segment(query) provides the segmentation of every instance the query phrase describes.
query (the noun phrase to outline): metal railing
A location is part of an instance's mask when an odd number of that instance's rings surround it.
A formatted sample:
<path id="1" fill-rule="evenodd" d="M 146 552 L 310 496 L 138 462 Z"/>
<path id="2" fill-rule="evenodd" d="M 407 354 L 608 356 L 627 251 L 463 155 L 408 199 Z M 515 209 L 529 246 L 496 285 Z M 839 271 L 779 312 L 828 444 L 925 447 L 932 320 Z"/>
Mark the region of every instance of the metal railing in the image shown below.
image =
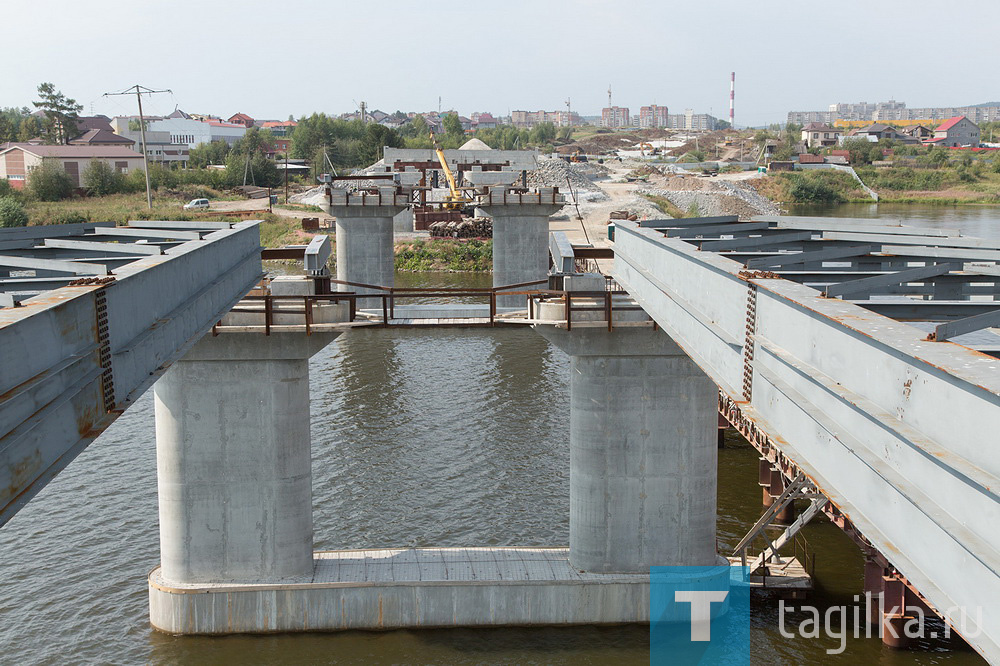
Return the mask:
<path id="1" fill-rule="evenodd" d="M 564 300 L 563 312 L 567 330 L 571 330 L 574 323 L 606 322 L 608 331 L 613 330 L 615 312 L 642 310 L 637 304 L 615 304 L 615 298 L 628 295 L 609 278 L 606 283 L 606 289 L 595 291 L 568 291 L 556 289 L 523 289 L 548 283 L 548 279 L 488 288 L 425 288 L 387 287 L 325 278 L 317 280 L 317 286 L 322 290 L 337 285 L 371 290 L 375 293 L 359 293 L 354 291 L 334 292 L 305 295 L 279 295 L 255 293 L 244 297 L 229 313 L 263 315 L 263 334 L 270 335 L 275 327 L 290 325 L 276 323 L 275 317 L 302 316 L 302 323 L 292 326 L 304 326 L 305 334 L 310 335 L 318 325 L 357 322 L 363 309 L 381 311 L 381 319 L 367 319 L 365 323 L 382 327 L 397 326 L 431 325 L 412 323 L 420 318 L 412 317 L 405 321 L 396 321 L 396 300 L 419 299 L 484 299 L 489 306 L 488 316 L 437 317 L 433 319 L 470 320 L 464 323 L 452 322 L 451 325 L 496 327 L 499 316 L 497 302 L 498 296 L 524 296 L 527 316 L 523 321 L 529 323 L 535 321 L 539 303 L 549 300 Z M 315 322 L 315 307 L 324 304 L 336 305 L 345 302 L 350 305 L 346 322 Z M 604 319 L 582 321 L 573 315 L 586 312 L 603 312 Z M 238 324 L 224 324 L 220 321 L 212 329 L 212 335 L 219 335 L 219 329 L 238 327 Z M 508 317 L 501 320 L 515 323 L 523 320 Z M 365 308 L 365 303 L 375 301 L 374 307 Z"/>

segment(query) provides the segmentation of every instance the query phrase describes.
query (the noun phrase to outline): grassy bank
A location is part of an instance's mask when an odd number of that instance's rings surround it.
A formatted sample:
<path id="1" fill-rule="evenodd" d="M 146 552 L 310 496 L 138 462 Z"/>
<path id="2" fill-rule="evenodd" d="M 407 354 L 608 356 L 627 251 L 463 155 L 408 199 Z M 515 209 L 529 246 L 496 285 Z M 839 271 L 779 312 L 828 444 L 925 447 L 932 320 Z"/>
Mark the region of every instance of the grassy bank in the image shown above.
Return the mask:
<path id="1" fill-rule="evenodd" d="M 801 172 L 777 172 L 754 181 L 754 187 L 763 195 L 778 203 L 842 203 L 856 201 L 871 201 L 870 197 L 859 187 L 857 182 L 849 174 L 831 170 L 813 170 Z"/>
<path id="2" fill-rule="evenodd" d="M 909 166 L 857 167 L 856 172 L 866 184 L 878 193 L 880 202 L 887 203 L 962 204 L 1000 204 L 1000 173 L 973 164 L 973 166 L 943 167 L 935 169 L 917 168 Z M 867 203 L 872 200 L 849 174 L 830 170 L 813 170 L 801 172 L 776 172 L 754 183 L 760 193 L 779 203 Z"/>

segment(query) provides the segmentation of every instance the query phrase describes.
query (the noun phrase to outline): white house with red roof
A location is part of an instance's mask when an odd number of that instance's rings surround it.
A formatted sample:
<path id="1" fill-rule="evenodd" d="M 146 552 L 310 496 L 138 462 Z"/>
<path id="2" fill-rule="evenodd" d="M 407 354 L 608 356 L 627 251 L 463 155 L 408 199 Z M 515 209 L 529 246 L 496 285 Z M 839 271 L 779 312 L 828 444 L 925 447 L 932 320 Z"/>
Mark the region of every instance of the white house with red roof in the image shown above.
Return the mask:
<path id="1" fill-rule="evenodd" d="M 980 128 L 965 116 L 956 116 L 945 121 L 934 129 L 934 137 L 925 141 L 924 144 L 952 147 L 978 147 L 980 143 Z"/>

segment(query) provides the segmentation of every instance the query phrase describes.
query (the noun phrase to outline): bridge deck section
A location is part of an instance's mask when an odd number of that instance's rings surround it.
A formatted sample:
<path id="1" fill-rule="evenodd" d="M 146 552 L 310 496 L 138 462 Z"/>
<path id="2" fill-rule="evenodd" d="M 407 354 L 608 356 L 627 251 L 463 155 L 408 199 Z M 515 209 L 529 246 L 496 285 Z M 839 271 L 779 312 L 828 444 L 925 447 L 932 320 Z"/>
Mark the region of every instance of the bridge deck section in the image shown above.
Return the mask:
<path id="1" fill-rule="evenodd" d="M 830 515 L 859 536 L 870 552 L 878 552 L 987 659 L 1000 660 L 1000 466 L 995 428 L 1000 419 L 1000 359 L 948 340 L 947 327 L 962 322 L 962 332 L 987 328 L 998 310 L 997 285 L 1000 243 L 899 227 L 871 231 L 862 225 L 796 218 L 760 218 L 752 228 L 737 229 L 680 219 L 619 223 L 616 231 L 614 277 L 720 387 L 722 409 L 771 463 L 789 473 L 803 472 L 830 500 Z M 892 316 L 934 327 L 932 334 Z M 808 238 L 787 230 L 808 231 Z"/>

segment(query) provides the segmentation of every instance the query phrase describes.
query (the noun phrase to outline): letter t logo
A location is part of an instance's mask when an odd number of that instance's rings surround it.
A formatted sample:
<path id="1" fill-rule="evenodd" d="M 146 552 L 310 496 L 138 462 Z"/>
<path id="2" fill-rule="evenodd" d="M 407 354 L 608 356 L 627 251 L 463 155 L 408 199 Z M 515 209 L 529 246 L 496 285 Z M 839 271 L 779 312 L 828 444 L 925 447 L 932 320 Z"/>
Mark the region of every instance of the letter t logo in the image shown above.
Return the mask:
<path id="1" fill-rule="evenodd" d="M 676 602 L 691 603 L 691 642 L 705 642 L 711 640 L 711 614 L 710 610 L 711 604 L 724 601 L 728 595 L 728 591 L 702 591 L 687 590 L 683 591 L 675 591 L 674 598 Z"/>

